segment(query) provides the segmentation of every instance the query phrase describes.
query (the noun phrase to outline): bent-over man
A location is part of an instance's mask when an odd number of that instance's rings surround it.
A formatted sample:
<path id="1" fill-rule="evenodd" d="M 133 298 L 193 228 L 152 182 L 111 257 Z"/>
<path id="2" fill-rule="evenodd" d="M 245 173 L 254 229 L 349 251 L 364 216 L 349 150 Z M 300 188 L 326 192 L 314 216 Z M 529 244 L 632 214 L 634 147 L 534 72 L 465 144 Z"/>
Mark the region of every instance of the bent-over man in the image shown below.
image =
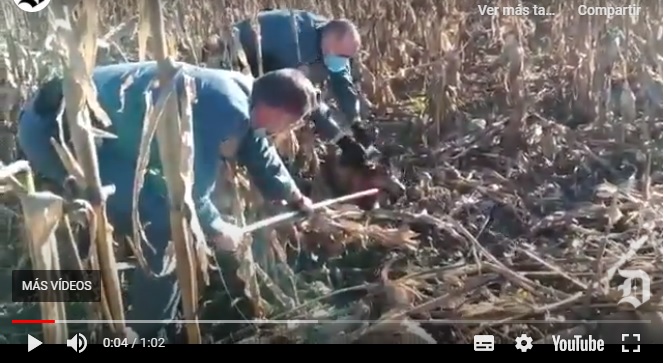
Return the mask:
<path id="1" fill-rule="evenodd" d="M 346 19 L 329 19 L 307 11 L 282 9 L 260 11 L 257 18 L 260 28 L 260 41 L 263 73 L 287 67 L 302 69 L 316 85 L 328 80 L 339 107 L 346 120 L 346 125 L 350 124 L 351 135 L 346 134 L 332 115 L 330 107 L 322 101 L 311 116 L 317 131 L 323 138 L 337 144 L 342 151 L 341 160 L 344 164 L 356 167 L 365 165 L 367 157 L 367 149 L 372 143 L 371 137 L 361 121 L 359 94 L 353 82 L 350 63 L 352 58 L 358 54 L 361 46 L 360 36 L 354 24 Z M 251 19 L 247 19 L 234 25 L 239 35 L 239 39 L 252 72 L 256 77 L 259 72 L 257 45 L 257 37 L 251 24 Z"/>
<path id="2" fill-rule="evenodd" d="M 223 220 L 211 199 L 220 160 L 235 160 L 246 167 L 253 181 L 267 200 L 285 200 L 303 211 L 310 211 L 311 202 L 298 189 L 266 135 L 285 131 L 314 108 L 318 97 L 316 89 L 302 73 L 293 69 L 283 69 L 268 73 L 256 80 L 237 72 L 204 68 L 177 62 L 176 87 L 180 93 L 184 87 L 183 74 L 195 78 L 197 101 L 193 106 L 193 136 L 195 148 L 193 198 L 197 215 L 207 239 L 221 251 L 234 251 L 241 241 L 242 233 L 239 227 Z M 107 201 L 107 214 L 117 233 L 132 236 L 132 191 L 146 105 L 144 95 L 152 86 L 157 74 L 157 62 L 140 62 L 97 67 L 92 76 L 98 92 L 98 100 L 113 122 L 109 130 L 118 139 L 104 139 L 97 152 L 102 183 L 115 185 L 116 191 Z M 68 175 L 50 143 L 51 138 L 59 139 L 59 127 L 56 119 L 62 99 L 62 81 L 57 79 L 46 84 L 24 108 L 20 117 L 18 138 L 22 149 L 34 169 L 55 183 L 62 184 Z M 138 207 L 147 239 L 154 249 L 142 249 L 152 272 L 160 272 L 164 254 L 170 238 L 169 208 L 166 185 L 161 175 L 147 172 Z M 127 320 L 172 320 L 177 313 L 180 297 L 175 274 L 154 278 L 137 268 L 128 294 L 131 307 Z M 130 328 L 141 337 L 156 337 L 164 324 L 129 324 Z M 161 166 L 157 148 L 152 144 L 149 169 L 158 171 Z M 158 98 L 158 91 L 153 90 L 153 103 Z M 127 88 L 129 77 L 134 78 Z"/>

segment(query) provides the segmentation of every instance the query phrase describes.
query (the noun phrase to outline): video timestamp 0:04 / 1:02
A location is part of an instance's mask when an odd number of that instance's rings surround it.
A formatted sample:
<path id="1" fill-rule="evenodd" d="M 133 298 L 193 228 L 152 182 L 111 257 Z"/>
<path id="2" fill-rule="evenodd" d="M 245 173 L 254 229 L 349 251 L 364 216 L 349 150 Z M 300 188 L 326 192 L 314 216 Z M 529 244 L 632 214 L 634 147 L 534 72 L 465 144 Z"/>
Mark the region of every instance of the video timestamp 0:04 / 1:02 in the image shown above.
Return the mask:
<path id="1" fill-rule="evenodd" d="M 105 338 L 101 341 L 104 348 L 135 348 L 133 347 L 142 348 L 152 348 L 165 347 L 165 338 L 136 338 L 132 339 L 122 338 Z"/>

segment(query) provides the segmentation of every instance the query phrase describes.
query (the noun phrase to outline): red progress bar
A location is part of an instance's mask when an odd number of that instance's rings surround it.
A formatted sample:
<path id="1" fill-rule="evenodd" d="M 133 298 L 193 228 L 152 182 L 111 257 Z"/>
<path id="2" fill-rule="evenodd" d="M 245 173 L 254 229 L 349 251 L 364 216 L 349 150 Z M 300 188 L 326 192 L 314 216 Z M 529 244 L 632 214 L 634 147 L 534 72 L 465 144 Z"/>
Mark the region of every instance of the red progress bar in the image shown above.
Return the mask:
<path id="1" fill-rule="evenodd" d="M 55 320 L 12 320 L 12 324 L 55 324 Z"/>

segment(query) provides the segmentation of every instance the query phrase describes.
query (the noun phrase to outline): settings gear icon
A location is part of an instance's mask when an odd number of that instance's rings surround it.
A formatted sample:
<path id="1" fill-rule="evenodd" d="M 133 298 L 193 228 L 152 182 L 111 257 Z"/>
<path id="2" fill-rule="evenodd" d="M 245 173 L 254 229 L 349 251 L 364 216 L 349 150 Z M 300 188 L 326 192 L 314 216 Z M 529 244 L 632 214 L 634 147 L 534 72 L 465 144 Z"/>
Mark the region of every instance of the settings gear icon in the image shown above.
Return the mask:
<path id="1" fill-rule="evenodd" d="M 527 335 L 526 334 L 522 334 L 521 336 L 516 338 L 516 346 L 515 344 L 516 349 L 522 351 L 520 352 L 525 352 L 533 348 L 533 344 L 532 343 L 533 339 Z"/>

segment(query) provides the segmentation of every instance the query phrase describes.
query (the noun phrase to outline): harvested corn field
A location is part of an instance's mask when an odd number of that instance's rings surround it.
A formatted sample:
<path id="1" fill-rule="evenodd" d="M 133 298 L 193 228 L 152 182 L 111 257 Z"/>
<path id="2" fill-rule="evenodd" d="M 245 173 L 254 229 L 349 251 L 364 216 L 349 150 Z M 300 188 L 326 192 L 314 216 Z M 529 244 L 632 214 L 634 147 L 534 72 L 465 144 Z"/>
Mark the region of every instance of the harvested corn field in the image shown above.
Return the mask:
<path id="1" fill-rule="evenodd" d="M 375 343 L 471 343 L 475 334 L 491 334 L 507 344 L 524 332 L 543 342 L 558 332 L 590 333 L 619 344 L 619 332 L 640 332 L 644 342 L 662 343 L 662 3 L 640 4 L 638 16 L 579 15 L 579 5 L 598 6 L 602 1 L 539 2 L 551 15 L 481 14 L 482 1 L 323 1 L 185 2 L 162 1 L 163 11 L 147 2 L 119 1 L 112 2 L 52 0 L 45 11 L 27 14 L 9 2 L 3 2 L 2 125 L 0 146 L 2 195 L 0 256 L 2 287 L 0 314 L 6 319 L 117 320 L 114 324 L 17 326 L 0 334 L 4 342 L 23 342 L 27 332 L 59 344 L 74 332 L 96 333 L 95 338 L 126 335 L 123 321 L 131 305 L 126 294 L 131 271 L 145 266 L 138 228 L 128 238 L 115 235 L 103 201 L 111 193 L 102 183 L 96 158 L 98 145 L 110 134 L 102 130 L 105 118 L 90 78 L 94 66 L 169 57 L 193 64 L 205 63 L 211 68 L 236 57 L 230 25 L 268 8 L 304 9 L 333 18 L 349 18 L 356 24 L 363 43 L 354 70 L 365 100 L 363 117 L 378 130 L 376 147 L 384 154 L 381 175 L 399 178 L 407 188 L 399 199 L 380 198 L 380 206 L 365 212 L 353 203 L 337 204 L 305 221 L 292 221 L 254 233 L 232 258 L 213 253 L 196 233 L 187 196 L 193 182 L 192 141 L 191 93 L 171 97 L 146 110 L 153 133 L 143 132 L 139 157 L 147 166 L 149 133 L 169 148 L 158 148 L 171 206 L 186 206 L 171 212 L 171 241 L 162 271 L 176 275 L 182 295 L 181 318 L 205 322 L 182 324 L 176 342 Z M 32 169 L 16 141 L 20 109 L 52 74 L 63 74 L 64 103 L 73 146 L 58 145 L 59 155 L 69 174 L 68 186 L 53 186 Z M 336 164 L 334 151 L 312 136 L 307 126 L 274 140 L 282 157 L 293 161 L 291 171 L 314 202 L 361 190 Z M 11 269 L 59 270 L 84 268 L 101 271 L 103 286 L 100 303 L 12 302 L 10 286 Z M 217 203 L 242 226 L 282 212 L 264 201 L 242 170 L 228 166 Z M 636 294 L 638 308 L 623 300 L 630 270 L 648 274 L 650 295 Z M 321 320 L 315 324 L 257 324 L 256 320 Z M 166 85 L 175 73 L 161 62 L 160 83 Z M 517 7 L 517 1 L 496 1 L 498 8 Z M 229 318 L 247 323 L 210 323 Z M 144 181 L 136 181 L 133 192 L 136 197 Z M 620 324 L 601 324 L 598 320 L 622 320 Z M 90 113 L 102 124 L 93 129 Z M 615 0 L 615 6 L 629 6 L 629 2 Z"/>

